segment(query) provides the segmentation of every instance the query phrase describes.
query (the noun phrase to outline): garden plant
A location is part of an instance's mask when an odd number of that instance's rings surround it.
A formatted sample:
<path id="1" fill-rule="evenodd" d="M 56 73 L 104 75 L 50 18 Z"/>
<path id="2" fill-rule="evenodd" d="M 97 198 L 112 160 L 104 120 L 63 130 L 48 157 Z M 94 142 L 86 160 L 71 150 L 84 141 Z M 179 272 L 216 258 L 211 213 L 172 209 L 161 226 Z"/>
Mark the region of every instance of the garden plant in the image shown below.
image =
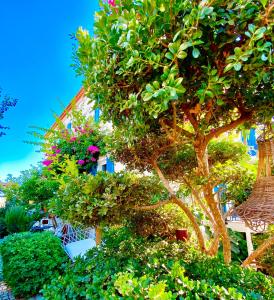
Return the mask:
<path id="1" fill-rule="evenodd" d="M 88 95 L 101 108 L 103 120 L 111 120 L 114 128 L 112 148 L 116 159 L 134 169 L 154 171 L 159 177 L 169 194 L 169 199 L 158 203 L 158 206 L 174 203 L 181 207 L 189 219 L 196 233 L 201 251 L 216 256 L 219 241 L 222 242 L 225 263 L 231 262 L 231 247 L 228 233 L 219 206 L 214 197 L 213 188 L 218 185 L 218 180 L 212 180 L 208 150 L 211 141 L 241 125 L 269 122 L 273 112 L 272 34 L 273 20 L 272 16 L 273 6 L 270 1 L 219 1 L 160 0 L 144 1 L 118 0 L 107 3 L 101 2 L 102 9 L 96 14 L 94 31 L 95 36 L 91 37 L 86 30 L 80 29 L 77 34 L 79 45 L 76 54 L 78 58 L 75 65 L 79 74 L 84 75 L 84 86 Z M 213 234 L 212 245 L 207 248 L 194 214 L 188 206 L 178 198 L 168 179 L 172 179 L 176 182 L 187 184 L 200 207 L 210 221 Z M 171 167 L 167 173 L 164 167 L 172 163 L 172 158 L 177 157 L 178 166 L 188 149 L 195 152 L 195 163 L 190 172 L 184 172 L 183 165 L 179 176 L 176 168 Z"/>

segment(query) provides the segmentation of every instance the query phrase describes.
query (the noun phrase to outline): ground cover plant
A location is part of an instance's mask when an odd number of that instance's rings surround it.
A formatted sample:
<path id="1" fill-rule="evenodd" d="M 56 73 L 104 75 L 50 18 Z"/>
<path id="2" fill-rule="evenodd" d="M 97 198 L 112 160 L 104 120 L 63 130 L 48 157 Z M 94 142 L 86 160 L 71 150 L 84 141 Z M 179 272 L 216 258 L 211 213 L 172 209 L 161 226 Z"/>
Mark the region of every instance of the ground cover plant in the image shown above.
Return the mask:
<path id="1" fill-rule="evenodd" d="M 220 207 L 212 189 L 218 185 L 218 179 L 212 180 L 212 173 L 208 154 L 210 141 L 242 125 L 249 126 L 257 122 L 268 123 L 273 114 L 273 77 L 272 68 L 273 30 L 272 3 L 267 1 L 220 1 L 159 0 L 147 1 L 120 0 L 100 3 L 102 8 L 96 15 L 94 37 L 90 36 L 86 30 L 80 29 L 77 34 L 78 43 L 76 67 L 78 73 L 84 76 L 84 85 L 88 95 L 102 111 L 102 119 L 107 121 L 111 120 L 114 127 L 112 148 L 115 159 L 124 163 L 127 167 L 155 172 L 164 185 L 170 196 L 170 201 L 181 207 L 188 217 L 196 233 L 200 249 L 205 253 L 216 256 L 219 242 L 223 244 L 224 259 L 227 264 L 231 261 L 231 248 L 229 236 L 221 212 Z M 187 185 L 196 199 L 196 203 L 207 217 L 211 225 L 212 243 L 208 248 L 198 227 L 198 220 L 189 206 L 179 199 L 170 183 L 171 178 L 179 183 Z M 182 152 L 181 159 L 190 150 L 194 152 L 195 161 L 191 169 L 183 173 L 178 171 L 171 158 Z"/>
<path id="2" fill-rule="evenodd" d="M 43 288 L 43 296 L 47 299 L 177 299 L 271 299 L 273 292 L 273 280 L 251 269 L 245 269 L 235 264 L 227 266 L 218 258 L 208 258 L 184 243 L 170 242 L 163 240 L 146 239 L 134 235 L 124 228 L 107 231 L 101 246 L 90 251 L 86 259 L 78 259 L 74 265 L 70 264 L 66 267 L 64 274 L 55 278 Z"/>
<path id="3" fill-rule="evenodd" d="M 60 240 L 51 233 L 49 232 L 35 233 L 26 232 L 10 235 L 3 240 L 0 247 L 3 263 L 3 276 L 5 281 L 13 291 L 14 296 L 22 298 L 23 297 L 29 297 L 38 294 L 44 283 L 50 282 L 51 278 L 58 275 L 61 271 L 62 265 L 67 261 L 67 257 L 63 249 L 62 249 Z"/>

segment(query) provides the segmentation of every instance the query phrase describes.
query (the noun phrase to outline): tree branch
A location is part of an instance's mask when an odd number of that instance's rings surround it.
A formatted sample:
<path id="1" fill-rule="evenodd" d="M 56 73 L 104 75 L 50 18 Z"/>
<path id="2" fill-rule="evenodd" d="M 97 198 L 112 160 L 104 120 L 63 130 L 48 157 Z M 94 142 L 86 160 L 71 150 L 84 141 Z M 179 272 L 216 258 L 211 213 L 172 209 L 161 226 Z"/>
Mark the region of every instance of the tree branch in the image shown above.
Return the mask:
<path id="1" fill-rule="evenodd" d="M 252 254 L 250 254 L 242 264 L 242 267 L 247 267 L 249 265 L 256 259 L 263 255 L 264 252 L 273 245 L 274 245 L 274 236 L 271 237 L 263 242 Z"/>
<path id="2" fill-rule="evenodd" d="M 212 138 L 216 138 L 220 136 L 222 134 L 230 130 L 232 130 L 234 129 L 246 121 L 250 120 L 252 116 L 252 114 L 250 113 L 247 113 L 243 114 L 237 119 L 228 124 L 218 128 L 213 132 L 211 132 L 205 136 L 205 140 L 207 144 Z"/>
<path id="3" fill-rule="evenodd" d="M 133 209 L 143 211 L 147 211 L 159 208 L 159 207 L 172 203 L 172 198 L 170 198 L 170 199 L 158 202 L 158 203 L 152 205 L 140 206 L 134 206 Z"/>

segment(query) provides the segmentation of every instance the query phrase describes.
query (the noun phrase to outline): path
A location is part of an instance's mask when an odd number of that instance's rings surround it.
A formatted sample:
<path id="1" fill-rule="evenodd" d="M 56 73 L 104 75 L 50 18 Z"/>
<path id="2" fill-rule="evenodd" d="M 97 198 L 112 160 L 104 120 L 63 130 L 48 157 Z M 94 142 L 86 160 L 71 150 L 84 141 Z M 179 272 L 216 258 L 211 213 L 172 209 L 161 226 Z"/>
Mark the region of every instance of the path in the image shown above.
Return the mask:
<path id="1" fill-rule="evenodd" d="M 3 280 L 2 267 L 2 260 L 0 256 L 0 300 L 15 300 L 15 299 L 12 294 L 10 288 L 8 288 L 6 284 Z"/>

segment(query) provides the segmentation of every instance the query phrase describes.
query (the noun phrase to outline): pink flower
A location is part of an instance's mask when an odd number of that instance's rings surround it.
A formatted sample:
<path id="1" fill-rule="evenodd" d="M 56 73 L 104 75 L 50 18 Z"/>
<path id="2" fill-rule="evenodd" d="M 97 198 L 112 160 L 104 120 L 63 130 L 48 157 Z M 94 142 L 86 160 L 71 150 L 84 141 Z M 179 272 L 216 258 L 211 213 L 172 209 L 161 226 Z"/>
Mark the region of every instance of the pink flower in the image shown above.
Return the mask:
<path id="1" fill-rule="evenodd" d="M 84 165 L 85 164 L 85 160 L 78 160 L 78 162 L 76 162 L 80 165 Z"/>
<path id="2" fill-rule="evenodd" d="M 96 158 L 92 157 L 91 160 L 92 162 L 96 162 Z"/>
<path id="3" fill-rule="evenodd" d="M 53 150 L 57 148 L 57 146 L 53 146 L 51 147 Z"/>
<path id="4" fill-rule="evenodd" d="M 55 151 L 57 154 L 61 152 L 61 149 L 56 149 L 56 151 Z"/>
<path id="5" fill-rule="evenodd" d="M 52 160 L 44 160 L 42 163 L 43 165 L 48 166 L 54 161 Z"/>
<path id="6" fill-rule="evenodd" d="M 77 138 L 75 137 L 71 137 L 70 142 L 72 142 L 76 141 Z"/>
<path id="7" fill-rule="evenodd" d="M 115 0 L 108 0 L 108 4 L 114 7 L 115 5 Z"/>
<path id="8" fill-rule="evenodd" d="M 92 145 L 88 147 L 87 150 L 92 153 L 94 153 L 99 152 L 99 148 L 96 146 Z"/>

